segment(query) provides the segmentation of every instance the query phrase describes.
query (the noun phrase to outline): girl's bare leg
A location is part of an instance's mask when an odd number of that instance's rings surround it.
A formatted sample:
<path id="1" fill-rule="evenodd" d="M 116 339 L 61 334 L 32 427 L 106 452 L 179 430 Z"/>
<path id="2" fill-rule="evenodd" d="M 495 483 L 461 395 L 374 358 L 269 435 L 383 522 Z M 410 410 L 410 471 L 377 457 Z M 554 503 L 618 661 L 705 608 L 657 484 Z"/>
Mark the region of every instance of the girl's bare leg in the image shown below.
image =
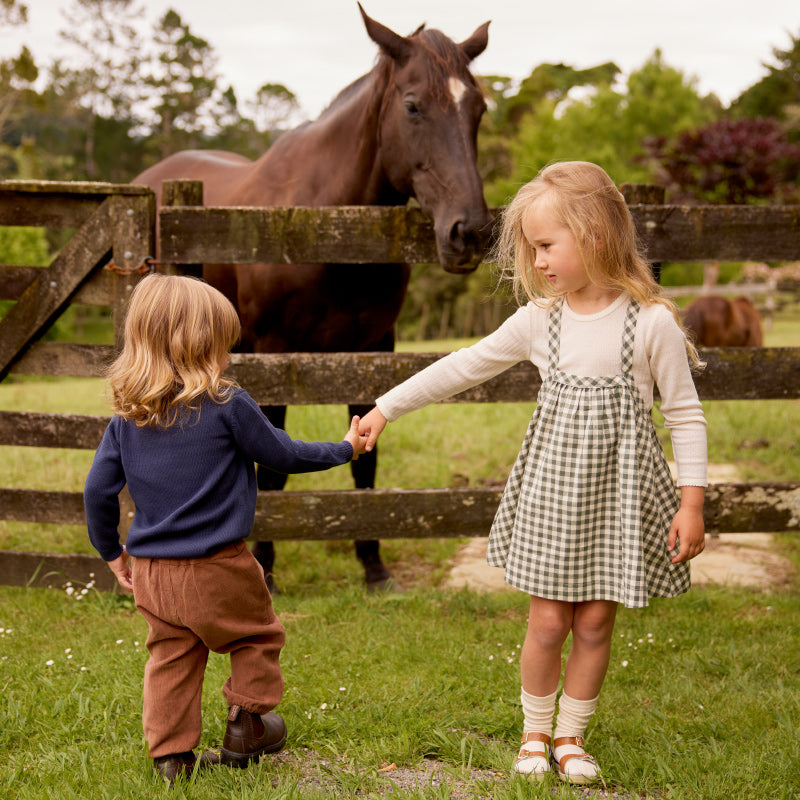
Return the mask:
<path id="1" fill-rule="evenodd" d="M 527 632 L 521 656 L 521 672 L 522 682 L 521 701 L 524 715 L 522 745 L 513 770 L 535 781 L 543 778 L 550 772 L 550 748 L 557 689 L 561 671 L 561 649 L 569 631 L 572 617 L 572 605 L 532 597 Z"/>
<path id="2" fill-rule="evenodd" d="M 557 689 L 561 671 L 561 653 L 564 642 L 573 624 L 574 604 L 535 597 L 531 597 L 527 631 L 522 650 L 520 664 L 522 684 L 525 691 L 532 695 L 541 696 L 549 695 Z"/>
<path id="3" fill-rule="evenodd" d="M 618 603 L 609 601 L 590 601 L 575 604 L 572 622 L 572 644 L 565 669 L 564 690 L 570 697 L 581 700 L 588 700 L 598 696 L 606 674 L 610 658 L 611 644 Z"/>
<path id="4" fill-rule="evenodd" d="M 589 721 L 596 707 L 599 693 L 608 667 L 617 603 L 605 601 L 592 601 L 575 604 L 572 628 L 573 640 L 565 671 L 564 688 L 561 697 L 553 742 L 555 759 L 558 764 L 558 774 L 562 779 L 575 784 L 589 783 L 599 778 L 600 770 L 595 760 L 584 751 L 583 738 Z"/>

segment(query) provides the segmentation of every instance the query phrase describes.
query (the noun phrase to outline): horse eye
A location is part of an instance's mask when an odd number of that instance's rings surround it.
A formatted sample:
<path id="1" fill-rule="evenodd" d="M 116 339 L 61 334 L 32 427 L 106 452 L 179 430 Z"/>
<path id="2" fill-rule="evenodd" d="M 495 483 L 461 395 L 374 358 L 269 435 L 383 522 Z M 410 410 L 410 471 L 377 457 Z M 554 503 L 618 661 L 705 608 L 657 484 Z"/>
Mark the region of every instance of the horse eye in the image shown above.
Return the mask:
<path id="1" fill-rule="evenodd" d="M 411 116 L 416 116 L 420 114 L 420 110 L 416 103 L 412 100 L 405 100 L 404 105 L 406 112 Z"/>

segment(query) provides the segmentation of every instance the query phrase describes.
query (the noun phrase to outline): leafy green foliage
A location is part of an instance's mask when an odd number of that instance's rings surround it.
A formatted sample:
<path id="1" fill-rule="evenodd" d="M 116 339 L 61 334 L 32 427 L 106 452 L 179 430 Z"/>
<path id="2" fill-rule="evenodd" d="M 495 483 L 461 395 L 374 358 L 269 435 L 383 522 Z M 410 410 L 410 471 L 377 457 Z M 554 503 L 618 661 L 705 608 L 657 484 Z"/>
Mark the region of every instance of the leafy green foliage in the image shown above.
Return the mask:
<path id="1" fill-rule="evenodd" d="M 786 122 L 790 138 L 794 140 L 800 139 L 800 74 L 800 37 L 790 35 L 790 48 L 783 50 L 774 47 L 773 54 L 776 63 L 765 65 L 769 71 L 766 76 L 743 92 L 731 105 L 731 110 L 734 115 L 752 118 L 759 117 L 770 117 Z"/>
<path id="2" fill-rule="evenodd" d="M 660 134 L 665 130 L 684 130 L 713 119 L 719 112 L 719 104 L 712 98 L 701 98 L 696 91 L 694 79 L 689 79 L 680 71 L 667 65 L 658 49 L 641 68 L 631 73 L 624 88 L 617 88 L 609 81 L 615 75 L 605 64 L 588 73 L 595 82 L 584 92 L 571 91 L 582 84 L 576 84 L 565 92 L 566 82 L 531 99 L 528 111 L 521 118 L 516 133 L 507 141 L 513 167 L 511 174 L 487 187 L 487 194 L 493 204 L 504 204 L 521 184 L 531 179 L 546 164 L 555 160 L 587 160 L 600 164 L 618 182 L 652 182 L 653 168 L 646 160 L 642 142 L 647 138 Z"/>
<path id="3" fill-rule="evenodd" d="M 7 264 L 34 266 L 46 266 L 49 262 L 49 252 L 45 232 L 43 228 L 21 226 L 17 227 L 8 227 L 0 226 L 0 253 L 2 253 L 3 262 Z"/>

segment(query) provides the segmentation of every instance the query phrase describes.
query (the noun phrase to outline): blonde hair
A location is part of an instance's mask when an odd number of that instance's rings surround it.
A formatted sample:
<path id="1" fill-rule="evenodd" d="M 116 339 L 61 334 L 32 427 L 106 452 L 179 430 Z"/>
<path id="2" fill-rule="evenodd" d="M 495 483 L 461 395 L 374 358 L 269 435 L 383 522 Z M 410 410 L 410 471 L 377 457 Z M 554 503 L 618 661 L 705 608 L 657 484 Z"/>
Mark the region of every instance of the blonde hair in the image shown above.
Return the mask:
<path id="1" fill-rule="evenodd" d="M 603 169 L 590 162 L 573 161 L 554 163 L 542 169 L 536 178 L 523 186 L 503 212 L 499 233 L 491 257 L 510 276 L 517 302 L 558 297 L 541 271 L 535 268 L 536 250 L 525 237 L 522 230 L 523 218 L 534 203 L 541 201 L 560 224 L 567 228 L 574 237 L 590 283 L 627 293 L 642 305 L 661 304 L 671 311 L 678 325 L 682 327 L 676 306 L 663 295 L 645 255 L 624 197 Z M 701 364 L 696 349 L 687 336 L 686 342 L 689 359 L 695 367 Z"/>
<path id="2" fill-rule="evenodd" d="M 206 396 L 218 403 L 226 403 L 232 396 L 235 382 L 222 377 L 226 356 L 239 338 L 241 330 L 239 319 L 233 306 L 220 292 L 202 281 L 191 277 L 153 274 L 141 279 L 132 292 L 125 321 L 123 350 L 107 371 L 107 376 L 113 410 L 118 414 L 134 421 L 140 426 L 169 426 L 175 423 L 182 411 L 199 409 L 201 399 Z"/>

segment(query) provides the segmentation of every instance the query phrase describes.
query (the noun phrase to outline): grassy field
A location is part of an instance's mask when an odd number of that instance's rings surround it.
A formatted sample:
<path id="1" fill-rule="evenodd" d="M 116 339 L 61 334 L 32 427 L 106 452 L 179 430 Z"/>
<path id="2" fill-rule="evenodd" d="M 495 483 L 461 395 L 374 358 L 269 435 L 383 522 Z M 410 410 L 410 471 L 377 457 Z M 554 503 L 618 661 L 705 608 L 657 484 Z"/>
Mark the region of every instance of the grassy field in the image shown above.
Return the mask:
<path id="1" fill-rule="evenodd" d="M 391 796 L 402 800 L 487 797 L 499 800 L 576 796 L 554 781 L 538 786 L 510 774 L 521 726 L 517 659 L 525 627 L 526 599 L 513 591 L 488 596 L 418 587 L 402 595 L 369 596 L 354 582 L 333 589 L 324 582 L 277 597 L 276 606 L 289 634 L 282 660 L 287 688 L 280 708 L 291 733 L 285 752 L 245 771 L 222 768 L 196 775 L 192 782 L 171 791 L 158 785 L 149 767 L 140 727 L 141 687 L 146 627 L 127 599 L 89 591 L 80 601 L 60 590 L 0 589 L 0 797 L 22 800 L 82 798 L 270 798 L 379 797 L 398 782 Z M 588 731 L 588 746 L 604 768 L 607 788 L 587 796 L 720 800 L 800 797 L 797 765 L 800 761 L 800 598 L 796 592 L 767 593 L 702 588 L 638 612 L 621 610 L 614 639 L 612 661 L 599 708 Z M 205 682 L 203 746 L 219 745 L 224 731 L 224 703 L 219 690 L 227 674 L 226 659 L 212 655 Z"/>
<path id="2" fill-rule="evenodd" d="M 283 662 L 287 688 L 280 710 L 291 732 L 286 751 L 249 770 L 216 769 L 170 791 L 156 782 L 149 768 L 139 720 L 146 626 L 128 598 L 86 590 L 0 588 L 0 797 L 24 800 L 87 798 L 357 798 L 389 795 L 404 800 L 488 797 L 500 800 L 585 796 L 552 782 L 537 786 L 510 774 L 520 732 L 518 656 L 526 624 L 527 598 L 513 591 L 487 595 L 442 588 L 458 540 L 386 541 L 385 558 L 408 591 L 380 596 L 366 595 L 351 543 L 284 543 L 278 549 L 278 576 L 283 592 L 275 602 L 288 633 Z M 604 768 L 607 787 L 587 796 L 681 800 L 800 799 L 800 582 L 793 583 L 767 592 L 726 588 L 699 588 L 676 600 L 655 602 L 645 611 L 620 610 L 609 674 L 587 744 Z M 380 486 L 451 486 L 503 480 L 514 458 L 533 404 L 436 406 L 395 422 L 381 440 Z M 711 461 L 735 463 L 746 480 L 797 480 L 798 402 L 707 402 Z M 1 447 L 0 485 L 79 491 L 93 454 L 84 452 Z M 107 414 L 101 381 L 38 381 L 26 379 L 0 384 L 0 409 Z M 82 528 L 0 523 L 0 548 L 92 553 Z M 307 439 L 339 439 L 346 429 L 342 408 L 311 407 L 290 409 L 291 435 Z M 204 745 L 219 745 L 224 731 L 224 703 L 219 690 L 227 674 L 227 659 L 211 656 L 204 695 Z M 290 489 L 349 488 L 348 470 L 291 478 Z M 779 319 L 766 340 L 772 346 L 800 346 L 800 323 Z M 798 563 L 800 552 L 796 537 L 784 537 L 779 546 Z"/>

